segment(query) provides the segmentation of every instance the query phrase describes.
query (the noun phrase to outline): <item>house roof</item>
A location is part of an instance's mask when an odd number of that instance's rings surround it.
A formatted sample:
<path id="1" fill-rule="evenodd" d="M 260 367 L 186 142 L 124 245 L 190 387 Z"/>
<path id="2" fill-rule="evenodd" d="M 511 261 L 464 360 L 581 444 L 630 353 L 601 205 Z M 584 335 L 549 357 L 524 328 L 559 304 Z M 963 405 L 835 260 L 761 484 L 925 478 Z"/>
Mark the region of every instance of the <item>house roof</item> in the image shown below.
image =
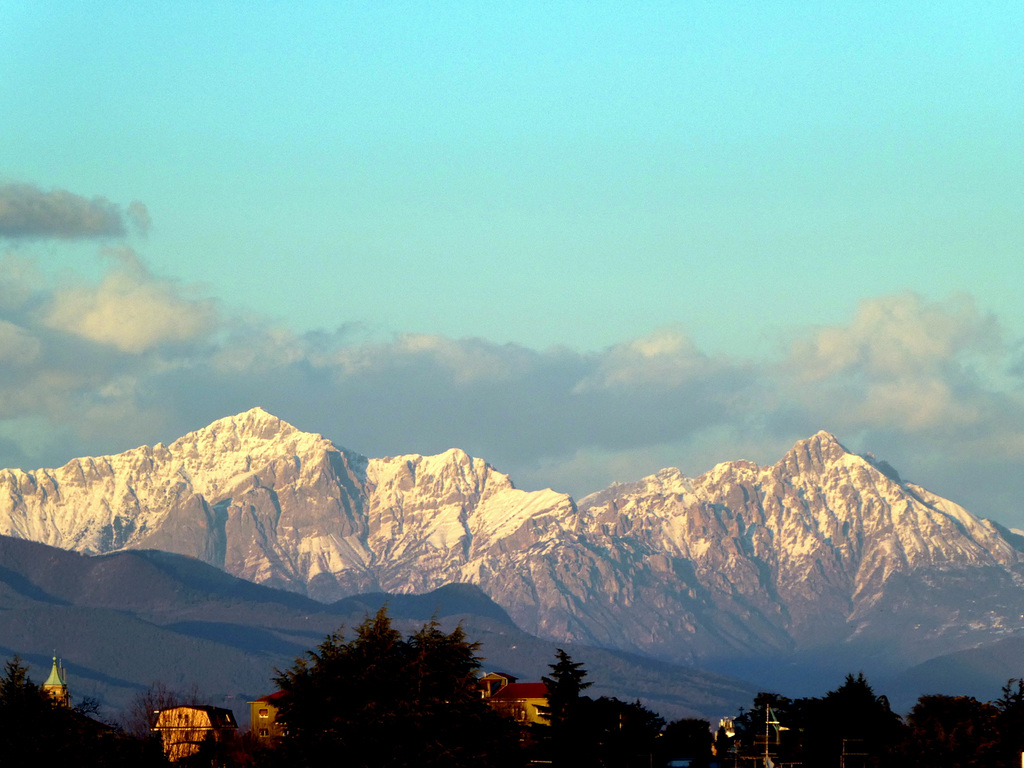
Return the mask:
<path id="1" fill-rule="evenodd" d="M 511 674 L 500 672 L 488 672 L 480 677 L 480 680 L 485 680 L 504 679 L 509 683 L 514 683 L 519 679 Z"/>
<path id="2" fill-rule="evenodd" d="M 254 702 L 249 703 L 262 702 L 267 702 L 272 703 L 277 701 L 284 697 L 285 693 L 282 691 L 277 691 L 254 700 Z"/>
<path id="3" fill-rule="evenodd" d="M 524 699 L 547 698 L 548 694 L 547 688 L 544 683 L 510 683 L 497 692 L 492 695 L 490 699 Z"/>
<path id="4" fill-rule="evenodd" d="M 230 709 L 216 707 L 209 705 L 177 705 L 156 710 L 158 716 L 157 725 L 153 730 L 174 729 L 163 724 L 167 721 L 163 718 L 169 713 L 178 710 L 200 711 L 206 713 L 211 727 L 233 729 L 237 728 L 233 713 Z M 187 726 L 191 728 L 200 727 L 193 721 Z"/>

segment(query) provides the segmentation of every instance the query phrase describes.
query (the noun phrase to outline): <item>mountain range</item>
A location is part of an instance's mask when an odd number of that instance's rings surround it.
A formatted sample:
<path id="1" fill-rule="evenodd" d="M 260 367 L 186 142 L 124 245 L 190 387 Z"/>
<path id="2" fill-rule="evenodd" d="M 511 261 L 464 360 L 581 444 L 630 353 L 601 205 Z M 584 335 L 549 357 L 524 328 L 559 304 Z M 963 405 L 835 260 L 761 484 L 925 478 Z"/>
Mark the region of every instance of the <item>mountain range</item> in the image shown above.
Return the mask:
<path id="1" fill-rule="evenodd" d="M 851 452 L 826 431 L 799 442 L 773 466 L 730 460 L 693 479 L 671 468 L 633 483 L 617 484 L 577 501 L 553 490 L 517 490 L 507 475 L 455 448 L 437 456 L 365 457 L 256 409 L 217 421 L 168 445 L 145 446 L 113 456 L 75 459 L 60 469 L 0 470 L 0 534 L 94 555 L 145 548 L 193 557 L 239 578 L 328 603 L 365 592 L 424 593 L 451 584 L 473 584 L 505 610 L 519 628 L 546 640 L 604 647 L 765 681 L 795 680 L 814 672 L 852 666 L 894 676 L 930 659 L 1004 640 L 1024 627 L 1024 538 L 900 477 L 886 462 Z"/>

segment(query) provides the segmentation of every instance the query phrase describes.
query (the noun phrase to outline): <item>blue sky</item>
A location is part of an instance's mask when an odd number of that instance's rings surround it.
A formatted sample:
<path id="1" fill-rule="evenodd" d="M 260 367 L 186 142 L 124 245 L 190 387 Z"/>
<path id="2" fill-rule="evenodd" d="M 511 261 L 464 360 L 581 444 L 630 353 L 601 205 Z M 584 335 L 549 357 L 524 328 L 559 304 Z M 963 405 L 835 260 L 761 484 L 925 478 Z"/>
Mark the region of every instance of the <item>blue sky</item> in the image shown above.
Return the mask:
<path id="1" fill-rule="evenodd" d="M 983 514 L 1024 526 L 1022 362 L 1024 263 L 1024 9 L 1020 3 L 522 3 L 138 4 L 0 2 L 0 372 L 0 466 L 48 467 L 84 453 L 109 453 L 165 439 L 256 404 L 368 455 L 440 451 L 455 444 L 491 461 L 525 487 L 551 486 L 578 494 L 674 465 L 693 475 L 731 457 L 773 462 L 798 438 L 828 428 L 853 450 L 876 452 L 913 479 Z"/>

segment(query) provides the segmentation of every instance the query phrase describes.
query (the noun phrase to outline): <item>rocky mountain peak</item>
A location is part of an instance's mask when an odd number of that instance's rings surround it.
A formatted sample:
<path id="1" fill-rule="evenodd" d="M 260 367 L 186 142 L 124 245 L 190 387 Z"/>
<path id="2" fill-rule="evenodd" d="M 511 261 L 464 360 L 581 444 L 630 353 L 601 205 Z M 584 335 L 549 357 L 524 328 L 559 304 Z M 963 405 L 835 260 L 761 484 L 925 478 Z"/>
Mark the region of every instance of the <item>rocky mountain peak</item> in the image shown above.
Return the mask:
<path id="1" fill-rule="evenodd" d="M 804 475 L 819 475 L 826 471 L 832 464 L 843 461 L 854 455 L 845 448 L 834 435 L 823 430 L 806 439 L 798 441 L 782 459 L 779 463 L 788 473 Z"/>
<path id="2" fill-rule="evenodd" d="M 205 427 L 184 436 L 175 442 L 215 442 L 222 441 L 233 442 L 239 440 L 273 440 L 288 436 L 299 431 L 294 426 L 271 414 L 260 407 L 255 407 L 247 411 L 217 420 Z"/>
<path id="3" fill-rule="evenodd" d="M 245 412 L 218 420 L 203 428 L 187 434 L 172 443 L 167 449 L 173 462 L 185 473 L 196 489 L 204 493 L 213 487 L 221 487 L 232 478 L 261 470 L 265 466 L 281 459 L 297 459 L 302 463 L 319 460 L 325 452 L 339 450 L 320 434 L 304 432 L 258 407 Z"/>

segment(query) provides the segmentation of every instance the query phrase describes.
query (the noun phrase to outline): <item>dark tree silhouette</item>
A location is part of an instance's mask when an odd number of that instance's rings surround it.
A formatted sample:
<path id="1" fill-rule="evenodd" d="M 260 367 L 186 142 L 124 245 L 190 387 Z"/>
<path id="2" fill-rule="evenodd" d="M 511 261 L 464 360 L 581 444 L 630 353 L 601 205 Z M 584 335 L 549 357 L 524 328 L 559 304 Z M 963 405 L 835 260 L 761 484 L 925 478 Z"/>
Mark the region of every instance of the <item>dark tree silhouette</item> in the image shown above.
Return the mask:
<path id="1" fill-rule="evenodd" d="M 893 758 L 896 747 L 904 739 L 904 730 L 901 718 L 893 712 L 885 696 L 876 695 L 863 674 L 848 675 L 840 687 L 829 692 L 820 700 L 809 700 L 803 706 L 804 717 L 797 725 L 805 729 L 803 758 L 809 763 L 842 764 L 847 768 L 882 766 L 900 763 Z"/>
<path id="2" fill-rule="evenodd" d="M 665 727 L 658 745 L 663 762 L 675 758 L 689 758 L 693 760 L 692 766 L 707 766 L 711 757 L 711 749 L 713 740 L 710 724 L 707 720 L 687 718 L 670 722 Z"/>
<path id="3" fill-rule="evenodd" d="M 570 724 L 575 713 L 582 691 L 591 686 L 592 682 L 583 682 L 587 674 L 581 663 L 574 662 L 565 650 L 558 648 L 556 652 L 556 663 L 549 666 L 552 671 L 550 676 L 543 676 L 542 681 L 546 686 L 548 694 L 548 704 L 544 711 L 553 730 L 557 730 Z"/>
<path id="4" fill-rule="evenodd" d="M 932 695 L 920 697 L 908 717 L 909 732 L 902 753 L 902 765 L 914 768 L 969 768 L 992 765 L 992 756 L 997 746 L 996 719 L 999 711 L 991 704 L 978 701 L 972 697 Z"/>
<path id="5" fill-rule="evenodd" d="M 659 715 L 643 706 L 639 701 L 628 703 L 613 697 L 602 697 L 592 701 L 584 696 L 580 701 L 579 716 L 583 725 L 579 733 L 585 743 L 581 744 L 581 754 L 590 754 L 596 757 L 595 763 L 606 768 L 625 768 L 640 763 L 648 766 L 655 759 L 656 744 L 665 722 Z"/>
<path id="6" fill-rule="evenodd" d="M 800 710 L 800 700 L 795 702 L 779 694 L 771 692 L 759 692 L 755 698 L 753 708 L 743 713 L 735 719 L 736 735 L 735 741 L 728 739 L 729 744 L 722 744 L 727 750 L 733 743 L 739 755 L 751 760 L 763 759 L 765 753 L 770 754 L 776 762 L 794 762 L 798 746 L 791 737 L 794 732 Z"/>
<path id="7" fill-rule="evenodd" d="M 543 676 L 542 680 L 547 690 L 548 705 L 538 709 L 547 720 L 547 724 L 536 729 L 542 758 L 551 760 L 555 766 L 587 766 L 596 764 L 597 743 L 592 733 L 587 733 L 590 725 L 583 711 L 583 705 L 590 702 L 589 698 L 581 697 L 581 692 L 591 686 L 591 682 L 585 680 L 587 674 L 581 663 L 573 661 L 567 652 L 560 648 L 556 652 L 556 662 L 549 665 L 551 676 Z"/>
<path id="8" fill-rule="evenodd" d="M 737 731 L 736 745 L 741 755 L 753 759 L 769 754 L 776 763 L 802 763 L 806 765 L 842 765 L 846 768 L 874 768 L 901 764 L 895 755 L 905 733 L 902 721 L 891 709 L 885 696 L 876 695 L 862 674 L 848 675 L 842 685 L 821 698 L 789 699 L 774 693 L 760 693 L 755 699 L 754 708 L 735 719 Z M 720 756 L 732 747 L 731 740 L 720 734 L 717 745 Z"/>
<path id="9" fill-rule="evenodd" d="M 160 750 L 147 749 L 147 743 L 123 736 L 110 727 L 89 718 L 84 711 L 59 704 L 28 677 L 28 667 L 16 656 L 4 664 L 4 673 L 0 681 L 0 764 L 19 768 L 31 766 L 66 765 L 101 768 L 107 766 L 133 765 L 138 766 L 155 765 L 163 762 Z"/>
<path id="10" fill-rule="evenodd" d="M 997 712 L 995 722 L 998 743 L 995 765 L 1016 768 L 1021 765 L 1024 751 L 1024 679 L 1010 679 L 1002 689 L 1002 695 L 993 703 Z"/>
<path id="11" fill-rule="evenodd" d="M 288 766 L 326 765 L 344 755 L 345 765 L 381 768 L 388 766 L 503 766 L 517 763 L 518 741 L 514 725 L 489 709 L 476 690 L 477 644 L 468 642 L 460 627 L 447 635 L 433 621 L 405 640 L 392 624 L 385 608 L 359 626 L 352 640 L 346 640 L 341 631 L 329 635 L 316 650 L 308 653 L 275 679 L 284 695 L 280 701 L 281 719 L 288 730 L 282 747 Z"/>

